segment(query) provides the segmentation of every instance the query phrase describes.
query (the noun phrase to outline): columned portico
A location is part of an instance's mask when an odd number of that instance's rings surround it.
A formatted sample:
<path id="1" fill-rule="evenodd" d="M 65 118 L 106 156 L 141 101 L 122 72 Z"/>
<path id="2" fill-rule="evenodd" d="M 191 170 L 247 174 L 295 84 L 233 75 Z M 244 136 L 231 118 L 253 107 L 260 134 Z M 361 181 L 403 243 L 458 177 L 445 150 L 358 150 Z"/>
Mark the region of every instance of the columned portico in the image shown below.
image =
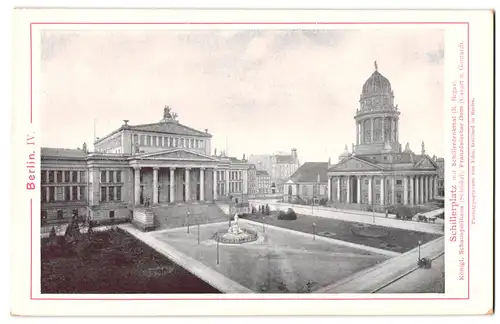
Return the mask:
<path id="1" fill-rule="evenodd" d="M 336 177 L 337 185 L 337 202 L 340 202 L 341 200 L 341 177 Z"/>

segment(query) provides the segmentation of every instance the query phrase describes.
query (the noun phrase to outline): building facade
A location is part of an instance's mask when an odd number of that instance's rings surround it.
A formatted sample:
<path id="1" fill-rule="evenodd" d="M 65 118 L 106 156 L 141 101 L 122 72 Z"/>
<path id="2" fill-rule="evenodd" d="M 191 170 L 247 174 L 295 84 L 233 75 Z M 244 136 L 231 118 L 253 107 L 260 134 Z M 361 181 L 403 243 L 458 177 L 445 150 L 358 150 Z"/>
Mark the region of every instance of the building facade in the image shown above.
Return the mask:
<path id="1" fill-rule="evenodd" d="M 437 196 L 438 182 L 438 167 L 434 160 L 426 154 L 423 141 L 420 154 L 413 153 L 408 143 L 403 151 L 399 142 L 399 123 L 400 113 L 398 105 L 394 105 L 394 95 L 389 80 L 379 73 L 376 67 L 374 74 L 370 76 L 363 86 L 360 98 L 360 107 L 354 116 L 356 129 L 356 142 L 350 153 L 346 145 L 344 152 L 339 156 L 339 162 L 328 169 L 328 200 L 334 204 L 353 204 L 369 206 L 373 205 L 384 206 L 397 204 L 412 205 L 423 204 Z"/>
<path id="2" fill-rule="evenodd" d="M 327 187 L 328 179 L 327 175 L 329 163 L 327 162 L 306 162 L 299 167 L 299 168 L 286 182 L 284 186 L 284 191 L 283 200 L 286 202 L 295 203 L 316 204 L 326 202 L 327 198 Z"/>
<path id="3" fill-rule="evenodd" d="M 282 152 L 271 155 L 251 155 L 249 158 L 249 162 L 256 165 L 257 170 L 266 170 L 271 178 L 271 189 L 277 193 L 284 193 L 284 184 L 293 173 L 299 168 L 300 164 L 297 153 L 297 149 L 293 148 L 289 154 Z"/>
<path id="4" fill-rule="evenodd" d="M 209 202 L 231 199 L 235 196 L 243 196 L 248 194 L 248 174 L 249 164 L 244 160 L 223 156 L 210 155 L 211 137 L 207 130 L 199 131 L 179 123 L 177 116 L 166 107 L 161 122 L 134 126 L 125 121 L 122 126 L 94 143 L 95 152 L 88 152 L 85 143 L 82 149 L 64 149 L 42 148 L 42 181 L 41 185 L 42 201 L 42 221 L 61 220 L 74 216 L 90 216 L 96 219 L 130 216 L 131 212 L 135 206 L 142 206 L 148 201 L 153 205 Z"/>
<path id="5" fill-rule="evenodd" d="M 256 195 L 258 192 L 257 172 L 256 168 L 254 164 L 250 164 L 248 170 L 248 193 L 251 195 Z"/>
<path id="6" fill-rule="evenodd" d="M 267 171 L 263 170 L 256 170 L 257 186 L 257 193 L 261 195 L 268 194 L 272 192 L 271 189 L 271 178 Z"/>

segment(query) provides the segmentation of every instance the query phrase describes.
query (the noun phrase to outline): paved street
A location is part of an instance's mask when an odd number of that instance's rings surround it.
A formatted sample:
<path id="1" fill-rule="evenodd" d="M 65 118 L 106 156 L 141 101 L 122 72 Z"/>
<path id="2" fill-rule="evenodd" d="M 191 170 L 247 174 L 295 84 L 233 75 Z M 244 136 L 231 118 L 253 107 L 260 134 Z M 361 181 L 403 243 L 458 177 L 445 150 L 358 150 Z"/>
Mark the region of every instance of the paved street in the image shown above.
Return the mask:
<path id="1" fill-rule="evenodd" d="M 444 254 L 433 261 L 431 269 L 418 269 L 397 281 L 377 292 L 378 293 L 444 293 L 445 285 L 443 274 L 444 272 Z"/>

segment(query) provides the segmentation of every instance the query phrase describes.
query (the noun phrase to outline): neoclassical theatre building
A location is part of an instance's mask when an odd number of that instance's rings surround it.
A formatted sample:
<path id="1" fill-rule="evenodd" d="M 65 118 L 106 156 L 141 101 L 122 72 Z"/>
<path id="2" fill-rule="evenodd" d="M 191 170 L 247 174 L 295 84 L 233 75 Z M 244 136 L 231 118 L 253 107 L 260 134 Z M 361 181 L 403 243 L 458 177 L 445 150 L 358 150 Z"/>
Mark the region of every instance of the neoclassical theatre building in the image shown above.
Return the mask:
<path id="1" fill-rule="evenodd" d="M 344 152 L 340 156 L 337 164 L 328 166 L 328 199 L 333 204 L 353 204 L 369 206 L 384 206 L 397 204 L 414 205 L 423 204 L 437 196 L 438 167 L 435 160 L 428 156 L 425 151 L 424 143 L 422 141 L 420 154 L 413 153 L 408 143 L 403 151 L 399 139 L 399 129 L 400 109 L 394 103 L 394 95 L 389 80 L 380 73 L 375 63 L 375 70 L 363 85 L 362 91 L 359 102 L 360 106 L 354 117 L 356 129 L 356 143 L 350 153 L 346 144 Z"/>
<path id="2" fill-rule="evenodd" d="M 152 205 L 164 205 L 211 202 L 228 198 L 241 207 L 248 198 L 248 171 L 251 166 L 246 160 L 229 157 L 222 153 L 218 155 L 211 154 L 211 135 L 207 130 L 199 131 L 179 123 L 177 116 L 166 106 L 162 121 L 156 123 L 137 125 L 130 125 L 126 119 L 123 125 L 102 138 L 98 138 L 94 144 L 94 152 L 89 152 L 84 144 L 83 148 L 73 149 L 42 148 L 41 195 L 42 223 L 53 220 L 64 220 L 74 215 L 83 216 L 91 215 L 95 219 L 129 216 L 134 207 L 144 205 L 147 200 Z"/>

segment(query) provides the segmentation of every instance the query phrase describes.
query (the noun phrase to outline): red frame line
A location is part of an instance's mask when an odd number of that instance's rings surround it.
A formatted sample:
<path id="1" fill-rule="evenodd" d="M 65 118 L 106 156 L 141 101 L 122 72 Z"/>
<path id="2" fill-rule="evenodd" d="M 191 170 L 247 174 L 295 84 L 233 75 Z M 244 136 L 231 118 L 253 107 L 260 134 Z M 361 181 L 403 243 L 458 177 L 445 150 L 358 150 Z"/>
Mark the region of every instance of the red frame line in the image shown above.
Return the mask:
<path id="1" fill-rule="evenodd" d="M 32 48 L 33 40 L 32 35 L 33 25 L 467 25 L 467 78 L 468 82 L 467 87 L 468 137 L 469 150 L 470 148 L 470 26 L 469 22 L 452 21 L 450 22 L 330 22 L 320 21 L 318 22 L 30 22 L 30 108 L 29 115 L 30 124 L 33 124 L 33 86 L 32 73 L 33 67 Z M 463 297 L 449 298 L 440 298 L 434 297 L 428 298 L 418 297 L 400 298 L 333 298 L 322 297 L 314 298 L 287 298 L 283 297 L 271 298 L 224 298 L 220 297 L 194 298 L 90 298 L 43 298 L 45 297 L 37 298 L 33 297 L 33 217 L 33 203 L 31 198 L 30 201 L 30 296 L 30 300 L 45 301 L 65 300 L 66 301 L 149 301 L 162 300 L 368 300 L 377 301 L 400 300 L 437 300 L 441 301 L 450 300 L 470 300 L 470 207 L 468 203 L 468 213 L 467 217 L 468 221 L 467 229 L 468 239 L 468 269 L 467 273 L 468 281 L 468 291 L 467 298 Z M 470 202 L 470 156 L 468 162 L 468 174 L 469 178 L 468 187 L 468 198 Z"/>

